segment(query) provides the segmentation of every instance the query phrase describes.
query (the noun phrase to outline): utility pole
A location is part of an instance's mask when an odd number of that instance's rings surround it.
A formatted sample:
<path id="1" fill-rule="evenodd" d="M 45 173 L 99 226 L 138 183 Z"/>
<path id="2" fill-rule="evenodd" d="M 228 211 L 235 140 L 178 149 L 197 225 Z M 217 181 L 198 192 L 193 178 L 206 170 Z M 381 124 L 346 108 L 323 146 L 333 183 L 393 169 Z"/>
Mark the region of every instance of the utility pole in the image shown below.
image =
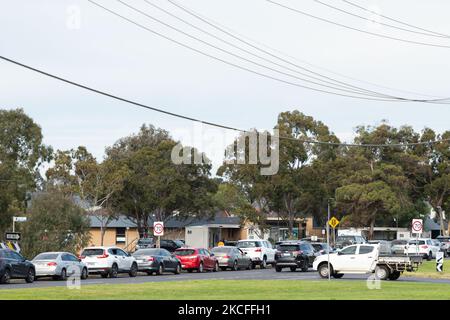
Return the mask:
<path id="1" fill-rule="evenodd" d="M 330 219 L 330 199 L 328 199 L 328 203 L 327 218 L 326 226 L 327 234 L 327 240 L 328 254 L 327 252 L 328 260 L 328 280 L 331 280 L 330 260 L 330 227 L 329 223 Z"/>
<path id="2" fill-rule="evenodd" d="M 440 224 L 440 235 L 443 236 L 445 235 L 444 228 L 444 224 L 442 208 L 441 206 L 437 206 L 438 214 L 439 214 Z"/>

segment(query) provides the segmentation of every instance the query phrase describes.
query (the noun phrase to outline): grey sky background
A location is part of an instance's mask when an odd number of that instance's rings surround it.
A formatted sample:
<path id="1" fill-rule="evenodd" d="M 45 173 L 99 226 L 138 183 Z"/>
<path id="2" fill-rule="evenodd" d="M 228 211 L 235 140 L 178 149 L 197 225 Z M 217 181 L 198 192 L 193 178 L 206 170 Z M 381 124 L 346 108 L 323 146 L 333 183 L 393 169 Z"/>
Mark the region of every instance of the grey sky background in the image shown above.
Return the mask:
<path id="1" fill-rule="evenodd" d="M 190 116 L 241 128 L 274 128 L 278 112 L 297 109 L 322 121 L 344 141 L 350 141 L 357 125 L 378 125 L 383 118 L 396 127 L 407 123 L 419 131 L 428 126 L 439 132 L 450 129 L 450 106 L 413 103 L 374 102 L 327 95 L 265 79 L 220 63 L 164 40 L 99 9 L 86 0 L 29 1 L 1 1 L 0 22 L 0 54 L 72 80 L 153 106 Z M 446 97 L 450 96 L 450 49 L 413 45 L 375 37 L 323 23 L 288 11 L 261 0 L 177 0 L 182 4 L 242 34 L 315 65 L 356 78 L 391 87 Z M 169 130 L 175 138 L 206 151 L 217 167 L 220 163 L 224 146 L 232 141 L 234 134 L 205 127 L 203 144 L 193 138 L 197 129 L 192 123 L 135 107 L 84 91 L 0 61 L 0 107 L 9 109 L 21 107 L 42 127 L 46 143 L 57 149 L 71 149 L 83 144 L 101 161 L 105 148 L 122 137 L 136 132 L 144 122 Z M 377 8 L 384 14 L 429 29 L 450 34 L 450 2 L 443 0 L 382 0 L 353 0 L 366 7 Z M 319 16 L 367 30 L 424 42 L 427 38 L 398 32 L 337 13 L 310 0 L 278 0 L 283 3 Z M 225 56 L 138 15 L 116 1 L 95 0 L 167 35 L 221 57 Z M 123 0 L 197 36 L 201 34 L 147 5 L 141 0 Z M 151 1 L 192 22 L 197 22 L 164 0 Z M 322 0 L 363 15 L 368 14 L 353 9 L 340 0 Z M 70 28 L 74 10 L 80 10 L 80 29 Z M 450 46 L 450 40 L 437 40 L 433 42 Z M 351 82 L 372 89 L 377 88 L 356 82 Z M 225 46 L 202 35 L 208 41 Z M 335 75 L 314 69 L 331 76 Z"/>

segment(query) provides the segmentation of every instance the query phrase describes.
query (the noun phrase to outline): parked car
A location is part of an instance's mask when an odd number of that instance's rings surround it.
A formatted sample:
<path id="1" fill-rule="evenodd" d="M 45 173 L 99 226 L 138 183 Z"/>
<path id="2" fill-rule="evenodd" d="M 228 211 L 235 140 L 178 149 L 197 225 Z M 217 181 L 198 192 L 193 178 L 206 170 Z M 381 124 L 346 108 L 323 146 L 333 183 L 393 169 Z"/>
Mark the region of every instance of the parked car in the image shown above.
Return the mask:
<path id="1" fill-rule="evenodd" d="M 444 257 L 448 256 L 447 255 L 447 251 L 445 243 L 441 242 L 440 241 L 436 239 L 432 239 L 432 241 L 435 246 L 439 247 L 439 251 L 437 252 L 443 252 Z"/>
<path id="2" fill-rule="evenodd" d="M 390 241 L 382 240 L 370 240 L 366 243 L 371 244 L 377 244 L 380 246 L 379 250 L 379 254 L 382 255 L 388 255 L 392 254 L 391 247 L 391 243 Z"/>
<path id="3" fill-rule="evenodd" d="M 440 247 L 435 245 L 431 238 L 419 238 L 417 239 L 413 239 L 409 240 L 408 245 L 408 254 L 417 254 L 421 255 L 428 260 L 432 260 L 436 256 L 436 252 L 440 251 Z"/>
<path id="4" fill-rule="evenodd" d="M 374 273 L 377 279 L 384 280 L 397 280 L 404 271 L 416 271 L 422 262 L 422 257 L 418 256 L 404 256 L 386 255 L 380 256 L 379 251 L 379 245 L 361 244 L 348 246 L 337 252 L 330 255 L 328 264 L 328 257 L 324 255 L 316 258 L 313 264 L 313 269 L 318 271 L 320 277 L 325 278 L 332 276 L 335 278 L 341 278 L 345 274 L 369 274 Z"/>
<path id="5" fill-rule="evenodd" d="M 327 243 L 313 242 L 311 242 L 311 244 L 315 251 L 319 253 L 320 255 L 325 254 L 327 254 L 329 250 L 330 252 L 330 253 L 334 251 L 334 249 L 329 246 L 328 245 Z"/>
<path id="6" fill-rule="evenodd" d="M 111 278 L 116 278 L 119 273 L 128 273 L 130 277 L 136 277 L 138 270 L 138 266 L 135 258 L 121 249 L 116 247 L 87 247 L 82 252 L 80 258 L 87 265 L 89 274 L 99 274 L 104 278 L 110 277 Z"/>
<path id="7" fill-rule="evenodd" d="M 277 272 L 281 272 L 283 268 L 289 267 L 292 272 L 295 272 L 297 268 L 298 268 L 305 272 L 309 270 L 307 269 L 312 266 L 314 261 L 316 257 L 314 248 L 309 242 L 303 241 L 297 242 L 288 242 L 282 243 L 278 245 L 275 257 L 276 260 L 275 265 L 275 269 Z"/>
<path id="8" fill-rule="evenodd" d="M 160 242 L 160 248 L 166 249 L 168 251 L 172 253 L 173 252 L 177 249 L 185 246 L 184 245 L 181 241 L 170 240 L 168 239 L 161 239 Z"/>
<path id="9" fill-rule="evenodd" d="M 181 261 L 168 251 L 165 249 L 149 248 L 147 249 L 140 249 L 133 253 L 133 257 L 135 258 L 138 265 L 138 270 L 145 272 L 149 275 L 155 273 L 158 275 L 162 274 L 165 271 L 169 271 L 178 274 L 181 272 Z"/>
<path id="10" fill-rule="evenodd" d="M 66 280 L 68 276 L 75 274 L 79 275 L 82 280 L 87 279 L 88 275 L 88 270 L 87 265 L 74 255 L 70 253 L 64 252 L 45 252 L 37 255 L 32 261 L 36 271 L 36 278 L 41 277 L 51 277 L 55 280 Z"/>
<path id="11" fill-rule="evenodd" d="M 2 284 L 9 283 L 11 279 L 24 279 L 28 283 L 32 283 L 35 279 L 35 274 L 36 274 L 34 265 L 29 261 L 27 260 L 19 253 L 9 249 L 0 249 L 0 283 Z"/>
<path id="12" fill-rule="evenodd" d="M 252 266 L 252 262 L 250 258 L 240 249 L 233 246 L 222 246 L 218 247 L 214 247 L 211 251 L 217 259 L 220 267 L 224 272 L 228 268 L 234 271 L 241 269 L 245 269 L 249 270 Z"/>
<path id="13" fill-rule="evenodd" d="M 268 264 L 275 265 L 275 256 L 276 250 L 272 246 L 270 242 L 266 240 L 257 240 L 249 239 L 247 240 L 239 240 L 236 247 L 242 250 L 252 261 L 252 268 L 258 265 L 262 268 L 266 268 Z"/>
<path id="14" fill-rule="evenodd" d="M 408 240 L 393 240 L 391 243 L 391 250 L 392 254 L 400 254 L 402 255 L 407 254 L 408 250 Z"/>
<path id="15" fill-rule="evenodd" d="M 225 240 L 224 243 L 225 246 L 231 246 L 235 247 L 236 246 L 238 241 L 232 240 Z"/>
<path id="16" fill-rule="evenodd" d="M 336 238 L 335 245 L 336 248 L 340 249 L 346 246 L 354 244 L 363 244 L 367 242 L 362 236 L 356 235 L 341 235 Z"/>
<path id="17" fill-rule="evenodd" d="M 443 244 L 442 248 L 443 247 L 446 250 L 447 256 L 450 255 L 450 237 L 448 236 L 439 236 L 435 239 L 437 240 Z"/>
<path id="18" fill-rule="evenodd" d="M 147 248 L 154 248 L 155 246 L 155 242 L 154 238 L 140 238 L 137 243 L 135 249 L 137 250 Z"/>
<path id="19" fill-rule="evenodd" d="M 213 272 L 219 271 L 219 263 L 216 257 L 212 254 L 206 249 L 202 248 L 180 248 L 175 250 L 174 254 L 181 262 L 182 269 L 192 272 L 195 270 L 200 273 L 201 273 L 205 270 L 215 271 Z"/>

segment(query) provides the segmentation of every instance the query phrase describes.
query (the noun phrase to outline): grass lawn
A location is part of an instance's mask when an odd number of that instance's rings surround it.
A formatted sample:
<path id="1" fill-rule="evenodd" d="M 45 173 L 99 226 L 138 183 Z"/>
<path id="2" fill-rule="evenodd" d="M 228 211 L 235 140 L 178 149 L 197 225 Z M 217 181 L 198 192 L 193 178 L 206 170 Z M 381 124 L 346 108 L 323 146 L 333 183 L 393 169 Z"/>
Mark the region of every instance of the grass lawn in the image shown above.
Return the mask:
<path id="1" fill-rule="evenodd" d="M 444 260 L 444 267 L 443 272 L 437 272 L 436 269 L 436 264 L 435 260 L 431 261 L 424 261 L 422 265 L 419 268 L 417 272 L 406 272 L 401 276 L 418 277 L 426 278 L 445 279 L 450 279 L 450 260 Z"/>
<path id="2" fill-rule="evenodd" d="M 0 289 L 0 299 L 53 299 L 57 300 L 80 299 L 130 299 L 167 300 L 190 299 L 196 300 L 245 299 L 287 299 L 291 300 L 322 299 L 367 299 L 371 300 L 380 299 L 388 300 L 395 299 L 450 299 L 450 286 L 446 284 L 421 283 L 382 281 L 380 289 L 368 289 L 365 281 L 347 281 L 343 280 L 330 282 L 326 280 L 314 281 L 301 281 L 267 280 L 262 281 L 250 280 L 193 280 L 191 281 L 161 282 L 157 283 L 100 285 L 85 285 L 79 290 L 62 287 L 22 289 Z"/>

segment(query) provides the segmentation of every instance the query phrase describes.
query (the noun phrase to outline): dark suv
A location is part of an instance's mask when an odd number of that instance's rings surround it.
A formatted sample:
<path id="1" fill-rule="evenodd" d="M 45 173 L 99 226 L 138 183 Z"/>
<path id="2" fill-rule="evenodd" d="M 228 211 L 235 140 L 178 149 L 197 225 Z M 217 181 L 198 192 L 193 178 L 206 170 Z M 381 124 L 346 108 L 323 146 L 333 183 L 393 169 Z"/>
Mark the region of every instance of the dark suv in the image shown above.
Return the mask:
<path id="1" fill-rule="evenodd" d="M 160 248 L 166 249 L 167 250 L 172 253 L 177 249 L 182 247 L 184 246 L 182 242 L 177 240 L 169 240 L 161 239 L 160 242 Z"/>
<path id="2" fill-rule="evenodd" d="M 281 272 L 283 268 L 289 267 L 292 272 L 295 272 L 298 267 L 303 271 L 306 272 L 312 265 L 316 256 L 315 251 L 311 244 L 307 242 L 303 241 L 297 242 L 283 242 L 277 245 L 277 251 L 275 257 L 275 268 L 276 272 Z"/>
<path id="3" fill-rule="evenodd" d="M 25 259 L 22 255 L 12 250 L 6 249 L 0 249 L 0 283 L 9 283 L 10 279 L 24 279 L 28 283 L 32 283 L 35 278 L 35 268 L 33 264 L 29 261 Z"/>

